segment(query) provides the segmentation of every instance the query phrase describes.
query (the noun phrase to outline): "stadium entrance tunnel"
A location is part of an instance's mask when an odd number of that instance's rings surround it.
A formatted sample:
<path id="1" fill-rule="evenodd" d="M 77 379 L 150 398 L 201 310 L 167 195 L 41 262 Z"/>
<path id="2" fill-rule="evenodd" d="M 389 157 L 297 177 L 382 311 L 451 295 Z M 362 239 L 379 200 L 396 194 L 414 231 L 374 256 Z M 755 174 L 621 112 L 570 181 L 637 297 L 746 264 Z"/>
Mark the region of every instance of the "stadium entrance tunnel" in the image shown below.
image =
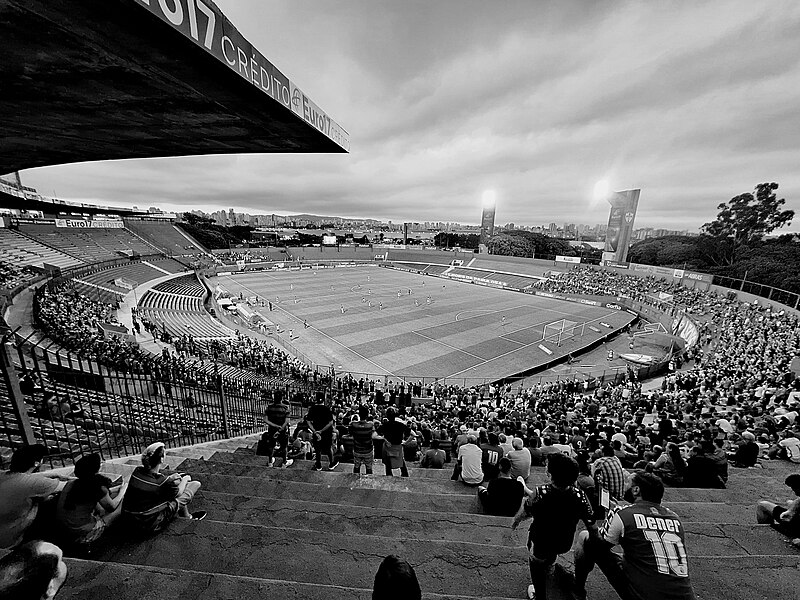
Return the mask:
<path id="1" fill-rule="evenodd" d="M 0 125 L 4 140 L 0 147 L 0 173 L 48 165 L 97 160 L 210 154 L 346 152 L 349 146 L 348 135 L 281 72 L 257 51 L 209 0 L 163 2 L 142 0 L 78 0 L 66 3 L 47 0 L 0 0 L 0 81 L 4 82 L 0 103 Z"/>

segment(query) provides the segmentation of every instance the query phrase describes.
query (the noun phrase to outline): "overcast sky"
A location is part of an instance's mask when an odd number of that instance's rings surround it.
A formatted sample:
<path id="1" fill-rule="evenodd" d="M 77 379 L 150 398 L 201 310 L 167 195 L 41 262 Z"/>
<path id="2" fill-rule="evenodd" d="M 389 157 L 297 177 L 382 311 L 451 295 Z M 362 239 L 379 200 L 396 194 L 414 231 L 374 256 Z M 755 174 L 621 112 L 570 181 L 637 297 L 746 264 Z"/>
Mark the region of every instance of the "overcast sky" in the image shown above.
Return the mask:
<path id="1" fill-rule="evenodd" d="M 351 134 L 350 155 L 244 155 L 108 162 L 45 168 L 24 172 L 23 182 L 62 198 L 143 207 L 154 205 L 173 210 L 235 208 L 246 212 L 308 213 L 396 220 L 479 222 L 482 191 L 496 191 L 498 224 L 595 223 L 607 221 L 608 206 L 591 201 L 595 182 L 606 178 L 613 189 L 642 188 L 637 226 L 695 230 L 716 215 L 716 206 L 764 181 L 777 181 L 788 208 L 800 209 L 800 2 L 699 2 L 596 2 L 347 0 L 216 0 L 219 7 L 255 46 Z M 791 229 L 800 230 L 799 217 Z"/>

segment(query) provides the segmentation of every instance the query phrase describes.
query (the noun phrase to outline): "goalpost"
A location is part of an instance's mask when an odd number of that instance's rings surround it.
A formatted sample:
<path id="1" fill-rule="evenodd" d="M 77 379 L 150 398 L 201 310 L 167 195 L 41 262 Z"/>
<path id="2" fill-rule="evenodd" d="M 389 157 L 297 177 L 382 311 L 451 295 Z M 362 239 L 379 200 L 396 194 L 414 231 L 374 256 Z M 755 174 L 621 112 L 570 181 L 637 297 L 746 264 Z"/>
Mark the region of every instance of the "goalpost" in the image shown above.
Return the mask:
<path id="1" fill-rule="evenodd" d="M 543 332 L 542 340 L 560 346 L 563 340 L 569 339 L 581 333 L 577 322 L 561 319 L 561 320 L 545 325 Z"/>

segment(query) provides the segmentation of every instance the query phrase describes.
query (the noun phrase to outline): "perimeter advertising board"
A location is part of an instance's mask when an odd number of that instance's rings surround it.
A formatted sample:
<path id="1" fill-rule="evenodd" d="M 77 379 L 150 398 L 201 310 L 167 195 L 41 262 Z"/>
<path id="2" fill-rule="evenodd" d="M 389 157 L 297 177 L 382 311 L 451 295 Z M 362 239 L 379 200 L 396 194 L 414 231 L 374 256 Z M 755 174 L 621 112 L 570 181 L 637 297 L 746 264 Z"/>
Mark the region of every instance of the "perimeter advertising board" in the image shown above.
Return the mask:
<path id="1" fill-rule="evenodd" d="M 640 194 L 640 188 L 618 192 L 613 192 L 608 200 L 611 205 L 604 250 L 602 257 L 604 261 L 614 261 L 621 264 L 626 261 Z"/>
<path id="2" fill-rule="evenodd" d="M 349 134 L 323 111 L 268 60 L 237 30 L 214 3 L 209 0 L 133 0 L 202 48 L 254 86 L 317 129 L 345 150 L 349 150 Z"/>

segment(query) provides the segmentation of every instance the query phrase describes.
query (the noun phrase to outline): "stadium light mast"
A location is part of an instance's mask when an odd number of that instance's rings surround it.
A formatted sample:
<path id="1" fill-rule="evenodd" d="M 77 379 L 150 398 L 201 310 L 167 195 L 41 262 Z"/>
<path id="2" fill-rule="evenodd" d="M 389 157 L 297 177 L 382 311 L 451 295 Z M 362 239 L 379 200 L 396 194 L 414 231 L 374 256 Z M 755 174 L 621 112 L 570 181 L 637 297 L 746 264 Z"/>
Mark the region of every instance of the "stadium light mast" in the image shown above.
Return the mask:
<path id="1" fill-rule="evenodd" d="M 483 254 L 488 253 L 488 245 L 489 239 L 493 236 L 494 230 L 496 207 L 496 193 L 492 190 L 484 190 L 482 197 L 482 213 L 480 229 L 479 252 Z"/>

